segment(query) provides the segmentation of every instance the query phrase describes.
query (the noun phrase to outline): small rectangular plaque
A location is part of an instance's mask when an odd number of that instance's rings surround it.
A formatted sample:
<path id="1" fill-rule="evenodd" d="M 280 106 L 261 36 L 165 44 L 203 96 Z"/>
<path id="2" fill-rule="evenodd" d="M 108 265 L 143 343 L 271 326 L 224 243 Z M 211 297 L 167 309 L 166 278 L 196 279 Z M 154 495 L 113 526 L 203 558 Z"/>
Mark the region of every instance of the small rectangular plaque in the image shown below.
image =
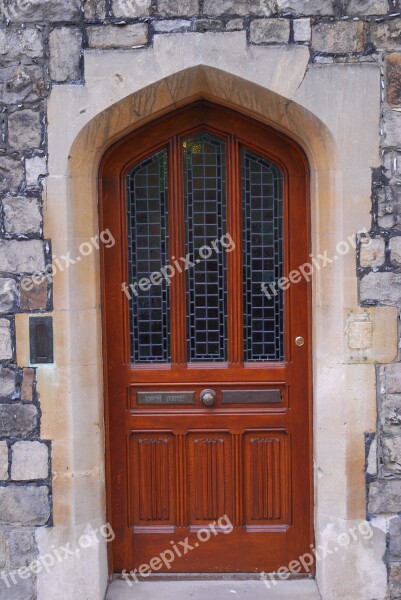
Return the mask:
<path id="1" fill-rule="evenodd" d="M 263 404 L 281 403 L 281 391 L 278 389 L 271 389 L 267 390 L 222 390 L 222 404 L 250 404 L 254 403 Z"/>
<path id="2" fill-rule="evenodd" d="M 30 364 L 40 364 L 53 363 L 53 322 L 51 317 L 34 316 L 29 318 L 30 355 Z"/>
<path id="3" fill-rule="evenodd" d="M 138 405 L 172 405 L 193 404 L 195 403 L 194 396 L 195 392 L 137 392 L 137 401 Z"/>

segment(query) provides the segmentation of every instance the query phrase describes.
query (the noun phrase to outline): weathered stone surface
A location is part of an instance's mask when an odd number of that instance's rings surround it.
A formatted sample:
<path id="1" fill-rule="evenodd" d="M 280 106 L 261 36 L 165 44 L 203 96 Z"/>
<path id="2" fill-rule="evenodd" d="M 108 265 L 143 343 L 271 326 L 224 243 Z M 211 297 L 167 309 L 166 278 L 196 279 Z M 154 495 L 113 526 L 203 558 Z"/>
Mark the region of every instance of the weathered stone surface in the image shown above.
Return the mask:
<path id="1" fill-rule="evenodd" d="M 386 394 L 401 394 L 401 363 L 392 363 L 391 364 L 380 366 L 380 376 L 379 378 L 380 382 L 380 389 L 381 393 Z"/>
<path id="2" fill-rule="evenodd" d="M 13 190 L 17 190 L 22 184 L 24 179 L 23 166 L 21 160 L 19 159 L 7 156 L 0 156 L 0 192 L 4 191 Z"/>
<path id="3" fill-rule="evenodd" d="M 394 437 L 384 436 L 381 441 L 382 448 L 383 470 L 384 475 L 396 475 L 401 473 L 401 437 Z"/>
<path id="4" fill-rule="evenodd" d="M 0 532 L 0 569 L 4 569 L 8 560 L 8 555 L 7 542 L 5 532 Z"/>
<path id="5" fill-rule="evenodd" d="M 8 138 L 10 146 L 16 149 L 22 150 L 39 148 L 42 140 L 42 129 L 41 116 L 39 112 L 28 109 L 17 111 L 11 114 L 8 119 Z"/>
<path id="6" fill-rule="evenodd" d="M 200 32 L 205 32 L 212 31 L 212 32 L 223 31 L 225 28 L 223 19 L 213 18 L 203 18 L 205 19 L 200 18 L 195 21 L 194 25 L 195 31 Z"/>
<path id="7" fill-rule="evenodd" d="M 33 273 L 44 270 L 45 262 L 43 242 L 39 240 L 29 240 L 25 241 L 9 240 L 0 240 L 0 271 L 12 273 Z"/>
<path id="8" fill-rule="evenodd" d="M 9 29 L 0 29 L 0 54 L 5 56 L 7 60 L 22 59 L 28 57 L 39 58 L 43 56 L 44 47 L 43 46 L 42 32 L 34 27 L 29 28 Z"/>
<path id="9" fill-rule="evenodd" d="M 80 0 L 7 0 L 0 4 L 0 18 L 14 22 L 55 22 L 74 21 L 79 20 L 80 14 Z"/>
<path id="10" fill-rule="evenodd" d="M 389 548 L 390 558 L 393 560 L 401 559 L 401 517 L 396 517 L 390 520 L 389 529 Z"/>
<path id="11" fill-rule="evenodd" d="M 154 29 L 156 33 L 163 33 L 181 31 L 187 30 L 191 28 L 192 24 L 191 20 L 175 19 L 170 20 L 162 20 L 154 22 Z"/>
<path id="12" fill-rule="evenodd" d="M 370 27 L 370 41 L 379 49 L 389 49 L 396 48 L 401 46 L 401 30 L 398 18 L 397 20 L 380 23 L 372 23 Z"/>
<path id="13" fill-rule="evenodd" d="M 363 277 L 360 282 L 360 301 L 365 302 L 371 300 L 390 305 L 396 304 L 401 302 L 401 274 L 389 272 L 371 272 Z"/>
<path id="14" fill-rule="evenodd" d="M 389 105 L 396 106 L 401 104 L 401 54 L 388 54 L 386 57 L 386 79 L 387 101 Z"/>
<path id="15" fill-rule="evenodd" d="M 0 367 L 0 398 L 5 398 L 13 396 L 15 394 L 16 382 L 16 376 L 15 372 L 11 369 L 4 367 Z"/>
<path id="16" fill-rule="evenodd" d="M 20 307 L 22 311 L 42 310 L 46 309 L 48 296 L 48 283 L 45 277 L 35 276 L 32 278 L 25 276 L 21 282 L 20 293 Z"/>
<path id="17" fill-rule="evenodd" d="M 4 441 L 0 441 L 0 480 L 5 480 L 9 479 L 8 470 L 8 446 L 6 442 Z"/>
<path id="18" fill-rule="evenodd" d="M 9 145 L 20 150 L 39 148 L 42 138 L 42 127 L 41 116 L 39 112 L 28 109 L 17 111 L 9 115 L 8 122 Z"/>
<path id="19" fill-rule="evenodd" d="M 17 303 L 18 294 L 17 289 L 16 281 L 11 278 L 0 278 L 0 313 L 5 313 L 10 312 L 15 310 Z"/>
<path id="20" fill-rule="evenodd" d="M 24 566 L 28 566 L 35 557 L 36 551 L 35 528 L 24 527 L 22 528 L 12 528 L 8 530 L 7 535 L 8 549 L 10 568 L 15 569 Z"/>
<path id="21" fill-rule="evenodd" d="M 106 16 L 106 0 L 83 0 L 84 15 L 86 19 L 104 19 Z"/>
<path id="22" fill-rule="evenodd" d="M 22 441 L 15 443 L 12 447 L 11 477 L 14 481 L 46 479 L 49 475 L 48 456 L 48 446 L 38 441 Z"/>
<path id="23" fill-rule="evenodd" d="M 21 400 L 26 401 L 33 401 L 33 387 L 35 376 L 35 370 L 32 368 L 23 368 L 23 377 L 21 387 Z"/>
<path id="24" fill-rule="evenodd" d="M 74 28 L 61 27 L 51 30 L 49 42 L 50 48 L 50 74 L 52 79 L 57 82 L 65 82 L 80 79 L 81 75 L 80 67 L 82 43 L 82 33 L 80 29 Z"/>
<path id="25" fill-rule="evenodd" d="M 243 19 L 237 18 L 229 20 L 226 25 L 226 29 L 229 31 L 242 30 L 244 27 L 244 23 Z"/>
<path id="26" fill-rule="evenodd" d="M 230 15 L 235 15 L 244 16 L 248 15 L 257 16 L 269 16 L 275 12 L 275 2 L 272 0 L 205 0 L 204 5 L 204 14 L 213 16 Z"/>
<path id="27" fill-rule="evenodd" d="M 389 589 L 391 600 L 399 600 L 401 597 L 401 564 L 391 564 L 389 571 Z"/>
<path id="28" fill-rule="evenodd" d="M 45 94 L 45 83 L 44 81 L 42 67 L 34 65 L 19 65 L 0 68 L 0 101 L 9 104 L 17 104 L 23 102 L 32 102 L 42 98 Z"/>
<path id="29" fill-rule="evenodd" d="M 388 13 L 389 9 L 388 0 L 349 0 L 346 9 L 346 13 L 351 16 L 364 15 L 384 15 Z"/>
<path id="30" fill-rule="evenodd" d="M 33 405 L 28 405 L 16 403 L 12 404 L 0 404 L 0 437 L 16 436 L 14 437 L 29 435 L 35 430 L 37 423 L 38 416 L 36 407 Z"/>
<path id="31" fill-rule="evenodd" d="M 146 44 L 148 40 L 148 26 L 144 23 L 138 23 L 136 24 L 119 27 L 115 26 L 89 26 L 87 29 L 89 47 L 97 49 L 114 48 L 129 48 Z"/>
<path id="32" fill-rule="evenodd" d="M 382 396 L 380 403 L 379 415 L 381 428 L 382 433 L 398 435 L 401 431 L 401 395 L 393 394 Z"/>
<path id="33" fill-rule="evenodd" d="M 347 21 L 342 22 L 324 23 L 318 23 L 312 27 L 312 46 L 315 51 L 331 53 L 339 53 L 360 52 L 363 50 L 365 42 L 364 24 L 360 22 Z"/>
<path id="34" fill-rule="evenodd" d="M 378 225 L 384 228 L 388 228 L 399 225 L 401 222 L 401 187 L 393 186 L 387 186 L 383 189 L 381 189 L 377 195 L 378 211 L 377 215 Z"/>
<path id="35" fill-rule="evenodd" d="M 390 259 L 394 266 L 401 266 L 401 236 L 397 236 L 390 239 L 389 245 L 390 251 Z"/>
<path id="36" fill-rule="evenodd" d="M 41 214 L 38 202 L 35 198 L 25 197 L 12 197 L 10 196 L 3 199 L 4 225 L 6 233 L 11 234 L 25 235 L 30 234 L 39 234 L 41 230 Z"/>
<path id="37" fill-rule="evenodd" d="M 158 13 L 162 16 L 193 16 L 198 14 L 199 10 L 198 0 L 158 0 Z"/>
<path id="38" fill-rule="evenodd" d="M 333 0 L 277 0 L 278 11 L 281 13 L 290 13 L 298 15 L 315 16 L 334 15 Z"/>
<path id="39" fill-rule="evenodd" d="M 381 266 L 385 260 L 385 241 L 381 238 L 371 239 L 370 244 L 363 244 L 360 249 L 360 263 L 362 267 L 372 267 L 372 268 Z"/>
<path id="40" fill-rule="evenodd" d="M 276 44 L 283 44 L 288 43 L 290 32 L 290 22 L 288 19 L 276 18 L 271 19 L 261 19 L 252 21 L 250 28 L 250 34 L 251 42 L 255 44 L 267 43 Z"/>
<path id="41" fill-rule="evenodd" d="M 22 579 L 14 576 L 16 582 L 15 584 L 5 571 L 4 577 L 0 579 L 0 598 L 6 600 L 32 600 L 35 596 L 35 583 L 33 577 L 29 577 L 28 579 Z"/>
<path id="42" fill-rule="evenodd" d="M 394 150 L 385 150 L 383 160 L 384 174 L 386 178 L 388 178 L 390 184 L 397 183 L 401 182 L 401 152 Z"/>
<path id="43" fill-rule="evenodd" d="M 368 502 L 368 512 L 372 514 L 389 513 L 398 513 L 400 509 L 401 497 L 401 480 L 391 479 L 393 480 L 380 480 L 373 482 L 369 485 Z"/>
<path id="44" fill-rule="evenodd" d="M 37 156 L 25 159 L 26 180 L 28 186 L 37 186 L 40 177 L 46 175 L 47 171 L 47 162 L 45 156 Z"/>
<path id="45" fill-rule="evenodd" d="M 13 352 L 11 332 L 11 325 L 9 319 L 0 319 L 0 360 L 9 360 L 13 358 Z"/>
<path id="46" fill-rule="evenodd" d="M 304 18 L 302 19 L 295 19 L 293 22 L 294 42 L 309 42 L 311 38 L 311 24 L 310 19 Z"/>
<path id="47" fill-rule="evenodd" d="M 396 111 L 390 110 L 385 110 L 383 115 L 384 119 L 384 134 L 385 136 L 383 144 L 384 147 L 388 147 L 399 146 L 401 138 L 401 113 Z"/>
<path id="48" fill-rule="evenodd" d="M 137 18 L 147 16 L 149 15 L 151 10 L 152 0 L 113 0 L 112 9 L 114 16 L 120 18 Z"/>
<path id="49" fill-rule="evenodd" d="M 21 486 L 11 485 L 6 487 L 0 488 L 0 523 L 6 525 L 17 524 L 37 526 L 46 524 L 50 516 L 49 489 L 45 486 Z"/>

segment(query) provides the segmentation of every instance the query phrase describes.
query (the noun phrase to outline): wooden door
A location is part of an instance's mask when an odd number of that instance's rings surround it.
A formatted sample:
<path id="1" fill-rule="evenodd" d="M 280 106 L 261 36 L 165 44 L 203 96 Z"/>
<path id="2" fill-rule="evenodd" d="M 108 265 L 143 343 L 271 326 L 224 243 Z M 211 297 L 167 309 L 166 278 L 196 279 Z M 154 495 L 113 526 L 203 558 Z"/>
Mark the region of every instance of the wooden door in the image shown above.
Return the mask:
<path id="1" fill-rule="evenodd" d="M 100 227 L 111 231 L 117 244 L 102 250 L 104 344 L 108 471 L 108 517 L 116 534 L 112 550 L 112 568 L 116 573 L 148 564 L 153 572 L 271 572 L 304 554 L 312 542 L 312 499 L 309 294 L 307 282 L 302 278 L 282 289 L 268 286 L 309 260 L 308 174 L 306 160 L 298 147 L 280 133 L 254 120 L 203 100 L 150 123 L 113 146 L 104 158 L 100 173 Z"/>

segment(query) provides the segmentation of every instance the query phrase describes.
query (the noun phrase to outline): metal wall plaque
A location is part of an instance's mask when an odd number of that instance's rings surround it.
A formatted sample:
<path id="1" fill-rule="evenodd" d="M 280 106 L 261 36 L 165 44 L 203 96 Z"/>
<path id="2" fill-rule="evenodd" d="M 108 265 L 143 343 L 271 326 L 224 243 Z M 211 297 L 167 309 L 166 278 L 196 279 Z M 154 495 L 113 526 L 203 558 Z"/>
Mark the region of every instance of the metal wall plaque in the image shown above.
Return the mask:
<path id="1" fill-rule="evenodd" d="M 137 401 L 138 405 L 171 405 L 194 404 L 195 402 L 194 398 L 195 392 L 137 392 Z"/>
<path id="2" fill-rule="evenodd" d="M 38 364 L 53 363 L 53 324 L 52 317 L 35 317 L 29 317 L 30 354 L 30 364 Z"/>
<path id="3" fill-rule="evenodd" d="M 251 404 L 253 403 L 264 404 L 281 403 L 281 391 L 278 389 L 271 389 L 267 390 L 222 390 L 222 404 Z"/>

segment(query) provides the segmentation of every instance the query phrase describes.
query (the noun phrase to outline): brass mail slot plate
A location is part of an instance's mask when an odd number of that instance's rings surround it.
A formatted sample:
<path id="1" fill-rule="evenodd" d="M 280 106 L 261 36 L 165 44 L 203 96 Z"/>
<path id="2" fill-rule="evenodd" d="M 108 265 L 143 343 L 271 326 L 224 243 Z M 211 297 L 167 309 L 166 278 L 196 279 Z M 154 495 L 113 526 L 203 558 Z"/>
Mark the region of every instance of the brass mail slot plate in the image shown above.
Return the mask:
<path id="1" fill-rule="evenodd" d="M 264 404 L 281 403 L 281 391 L 278 389 L 271 389 L 267 390 L 222 390 L 222 404 L 251 404 L 253 403 Z"/>
<path id="2" fill-rule="evenodd" d="M 194 401 L 195 392 L 137 392 L 137 401 L 138 405 L 172 405 L 195 404 L 195 399 Z"/>

